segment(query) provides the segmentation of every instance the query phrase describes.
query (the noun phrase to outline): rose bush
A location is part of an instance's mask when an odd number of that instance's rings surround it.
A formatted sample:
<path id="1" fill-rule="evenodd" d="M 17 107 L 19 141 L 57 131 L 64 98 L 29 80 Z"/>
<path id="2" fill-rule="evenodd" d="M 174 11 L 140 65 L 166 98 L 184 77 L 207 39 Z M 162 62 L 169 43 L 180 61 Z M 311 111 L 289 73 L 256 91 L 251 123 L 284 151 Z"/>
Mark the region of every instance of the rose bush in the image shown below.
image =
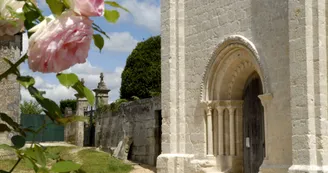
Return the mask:
<path id="1" fill-rule="evenodd" d="M 30 30 L 30 32 L 35 31 L 35 33 L 31 36 L 29 40 L 28 59 L 28 63 L 31 70 L 45 73 L 54 72 L 60 72 L 69 68 L 77 63 L 85 63 L 88 56 L 88 51 L 89 51 L 93 33 L 92 25 L 92 21 L 88 18 L 84 16 L 80 16 L 76 15 L 73 11 L 66 11 L 61 15 L 56 18 L 48 18 L 41 23 Z"/>

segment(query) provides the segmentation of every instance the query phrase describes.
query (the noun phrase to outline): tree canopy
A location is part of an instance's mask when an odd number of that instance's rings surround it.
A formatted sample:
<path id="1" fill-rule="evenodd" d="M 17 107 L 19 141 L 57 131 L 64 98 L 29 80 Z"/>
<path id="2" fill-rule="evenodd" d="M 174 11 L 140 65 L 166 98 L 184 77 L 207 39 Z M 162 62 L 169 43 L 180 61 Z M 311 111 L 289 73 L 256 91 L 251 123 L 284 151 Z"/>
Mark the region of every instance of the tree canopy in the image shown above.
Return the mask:
<path id="1" fill-rule="evenodd" d="M 132 52 L 127 59 L 126 65 L 123 72 L 121 77 L 122 79 L 120 91 L 120 98 L 122 99 L 133 100 L 133 97 L 137 97 L 141 99 L 151 97 L 157 95 L 161 92 L 161 40 L 160 36 L 154 36 L 156 37 L 151 37 L 143 42 L 139 42 L 136 47 Z"/>

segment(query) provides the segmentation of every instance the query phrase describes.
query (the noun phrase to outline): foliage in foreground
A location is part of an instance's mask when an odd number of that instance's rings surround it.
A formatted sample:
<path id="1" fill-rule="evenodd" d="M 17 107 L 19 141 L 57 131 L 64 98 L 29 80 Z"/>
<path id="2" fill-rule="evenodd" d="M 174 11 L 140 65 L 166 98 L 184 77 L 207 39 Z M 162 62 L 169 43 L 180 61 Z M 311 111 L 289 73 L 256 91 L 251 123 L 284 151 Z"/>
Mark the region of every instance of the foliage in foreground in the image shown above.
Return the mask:
<path id="1" fill-rule="evenodd" d="M 46 152 L 49 157 L 46 162 L 50 163 L 55 162 L 54 158 L 65 160 L 73 160 L 71 161 L 82 163 L 82 166 L 76 171 L 71 172 L 78 173 L 127 173 L 132 170 L 132 166 L 124 163 L 120 160 L 114 158 L 107 153 L 97 151 L 93 149 L 85 149 L 78 152 L 74 154 L 74 150 L 79 150 L 82 148 L 76 147 L 71 147 L 60 146 L 56 147 L 47 147 Z M 33 169 L 29 167 L 29 163 L 24 160 L 17 165 L 15 172 L 19 173 L 21 172 L 32 173 Z M 16 161 L 14 160 L 3 160 L 0 165 L 0 169 L 9 170 Z"/>

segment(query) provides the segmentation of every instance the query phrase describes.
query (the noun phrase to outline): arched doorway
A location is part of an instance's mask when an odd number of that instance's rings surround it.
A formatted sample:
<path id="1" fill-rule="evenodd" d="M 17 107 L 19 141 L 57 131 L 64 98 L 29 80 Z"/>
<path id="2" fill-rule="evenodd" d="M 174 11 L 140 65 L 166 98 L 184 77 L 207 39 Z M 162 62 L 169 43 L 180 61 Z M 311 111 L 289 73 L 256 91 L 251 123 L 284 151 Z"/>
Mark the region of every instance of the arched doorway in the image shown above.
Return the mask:
<path id="1" fill-rule="evenodd" d="M 261 81 L 258 75 L 254 73 L 248 80 L 245 86 L 243 97 L 243 117 L 244 123 L 243 121 L 244 138 L 245 142 L 244 143 L 244 173 L 258 173 L 261 165 L 265 156 L 265 144 L 264 121 L 264 113 L 262 105 L 260 100 L 258 96 L 263 94 Z"/>
<path id="2" fill-rule="evenodd" d="M 215 167 L 218 171 L 236 173 L 258 173 L 265 157 L 266 160 L 268 153 L 265 147 L 265 136 L 268 140 L 267 133 L 266 113 L 262 104 L 271 98 L 271 94 L 268 91 L 268 78 L 261 63 L 254 45 L 242 36 L 233 36 L 222 42 L 210 61 L 204 76 L 204 81 L 202 91 L 202 106 L 205 110 L 204 119 L 206 139 L 206 157 L 213 160 L 214 157 L 216 161 Z"/>

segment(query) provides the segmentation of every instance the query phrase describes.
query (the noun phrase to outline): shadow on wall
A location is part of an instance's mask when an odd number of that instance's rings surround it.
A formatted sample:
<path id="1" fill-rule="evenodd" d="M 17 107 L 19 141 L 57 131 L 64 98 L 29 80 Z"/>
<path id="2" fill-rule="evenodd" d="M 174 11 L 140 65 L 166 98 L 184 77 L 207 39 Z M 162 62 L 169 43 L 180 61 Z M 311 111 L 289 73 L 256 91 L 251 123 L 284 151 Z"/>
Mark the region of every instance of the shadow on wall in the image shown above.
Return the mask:
<path id="1" fill-rule="evenodd" d="M 106 152 L 113 153 L 113 156 L 122 159 L 126 159 L 150 165 L 156 165 L 156 158 L 161 152 L 161 102 L 160 97 L 152 97 L 154 98 L 143 99 L 131 102 L 127 102 L 122 104 L 117 112 L 114 112 L 109 110 L 99 113 L 96 119 L 95 146 Z"/>

